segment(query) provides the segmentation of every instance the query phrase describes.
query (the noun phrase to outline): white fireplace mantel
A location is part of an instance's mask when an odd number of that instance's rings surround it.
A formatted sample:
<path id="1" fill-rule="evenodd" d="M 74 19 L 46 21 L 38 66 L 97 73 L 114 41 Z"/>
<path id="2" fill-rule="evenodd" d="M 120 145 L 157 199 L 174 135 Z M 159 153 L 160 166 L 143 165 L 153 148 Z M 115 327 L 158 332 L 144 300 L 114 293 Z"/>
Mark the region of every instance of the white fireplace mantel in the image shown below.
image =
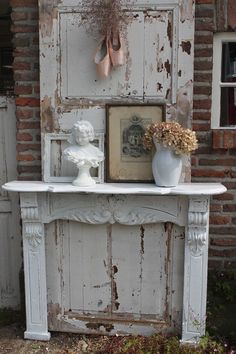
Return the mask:
<path id="1" fill-rule="evenodd" d="M 71 220 L 87 224 L 107 224 L 138 225 L 160 223 L 171 223 L 185 227 L 184 256 L 184 275 L 182 307 L 182 342 L 196 342 L 205 332 L 207 278 L 208 244 L 209 196 L 224 193 L 227 189 L 219 183 L 187 183 L 181 184 L 174 188 L 160 188 L 150 184 L 98 184 L 93 187 L 81 188 L 65 183 L 54 183 L 13 181 L 5 184 L 3 189 L 13 192 L 20 192 L 21 213 L 23 224 L 23 237 L 25 284 L 27 327 L 24 338 L 40 340 L 50 340 L 50 334 L 48 327 L 48 312 L 46 274 L 45 245 L 45 225 L 55 220 Z M 112 327 L 110 334 L 115 334 L 119 327 L 119 323 Z M 147 324 L 143 333 L 152 334 L 151 330 L 147 330 Z"/>

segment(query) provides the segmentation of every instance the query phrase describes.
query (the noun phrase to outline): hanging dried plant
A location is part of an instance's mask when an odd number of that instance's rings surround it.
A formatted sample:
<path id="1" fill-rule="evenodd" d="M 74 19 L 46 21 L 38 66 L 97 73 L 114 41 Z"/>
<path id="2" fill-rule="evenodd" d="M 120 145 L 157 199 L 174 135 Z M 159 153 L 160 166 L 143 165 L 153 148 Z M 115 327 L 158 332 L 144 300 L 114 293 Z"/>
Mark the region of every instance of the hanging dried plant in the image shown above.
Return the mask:
<path id="1" fill-rule="evenodd" d="M 105 37 L 109 38 L 112 34 L 123 33 L 127 26 L 130 21 L 127 11 L 124 11 L 123 6 L 128 4 L 131 1 L 113 0 L 82 0 L 82 7 L 83 11 L 82 16 L 81 23 L 85 28 L 88 34 L 96 38 L 101 37 Z"/>

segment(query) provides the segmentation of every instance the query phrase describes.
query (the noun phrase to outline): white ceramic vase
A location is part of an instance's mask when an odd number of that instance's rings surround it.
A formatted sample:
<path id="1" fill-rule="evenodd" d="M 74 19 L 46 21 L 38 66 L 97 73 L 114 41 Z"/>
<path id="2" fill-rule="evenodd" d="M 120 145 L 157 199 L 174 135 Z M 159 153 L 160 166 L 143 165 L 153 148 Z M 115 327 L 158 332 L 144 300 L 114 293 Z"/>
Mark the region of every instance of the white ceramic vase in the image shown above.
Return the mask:
<path id="1" fill-rule="evenodd" d="M 164 187 L 174 187 L 178 185 L 180 179 L 182 168 L 182 160 L 181 155 L 177 155 L 172 149 L 164 147 L 156 142 L 154 142 L 156 149 L 155 155 L 154 155 L 152 163 L 152 169 L 155 182 L 157 186 Z"/>

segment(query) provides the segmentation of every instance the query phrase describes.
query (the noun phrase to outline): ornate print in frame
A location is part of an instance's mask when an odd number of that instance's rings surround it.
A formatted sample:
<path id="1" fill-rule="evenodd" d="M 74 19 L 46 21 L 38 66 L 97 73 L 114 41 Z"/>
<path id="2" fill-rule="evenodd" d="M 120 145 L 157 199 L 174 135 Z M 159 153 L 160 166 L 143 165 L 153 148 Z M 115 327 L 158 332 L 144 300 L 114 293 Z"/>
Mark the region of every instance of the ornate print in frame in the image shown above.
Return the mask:
<path id="1" fill-rule="evenodd" d="M 133 104 L 131 105 L 106 105 L 106 118 L 107 130 L 106 153 L 106 182 L 152 182 L 153 178 L 151 166 L 152 158 L 152 152 L 148 152 L 143 148 L 142 139 L 145 129 L 148 125 L 154 122 L 160 122 L 164 120 L 165 112 L 165 104 Z"/>

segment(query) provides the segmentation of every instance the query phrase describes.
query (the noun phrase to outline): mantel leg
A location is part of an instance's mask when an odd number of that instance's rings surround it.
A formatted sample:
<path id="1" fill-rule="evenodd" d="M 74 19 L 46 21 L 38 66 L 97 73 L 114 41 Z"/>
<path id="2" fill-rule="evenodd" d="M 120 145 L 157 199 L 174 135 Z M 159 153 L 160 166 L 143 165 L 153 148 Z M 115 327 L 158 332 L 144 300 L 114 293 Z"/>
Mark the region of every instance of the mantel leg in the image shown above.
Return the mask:
<path id="1" fill-rule="evenodd" d="M 26 304 L 26 312 L 27 328 L 24 334 L 24 338 L 28 339 L 43 340 L 50 340 L 50 333 L 48 332 L 47 313 L 47 304 L 46 281 L 45 251 L 44 230 L 42 223 L 24 223 L 23 228 L 23 237 L 24 259 L 25 288 Z"/>
<path id="2" fill-rule="evenodd" d="M 188 224 L 186 228 L 185 247 L 184 274 L 183 314 L 182 325 L 182 342 L 196 343 L 205 333 L 206 309 L 207 283 L 208 255 L 209 206 L 209 196 L 204 196 L 202 197 L 192 197 L 189 199 Z"/>
<path id="3" fill-rule="evenodd" d="M 21 207 L 21 215 L 23 222 L 23 241 L 24 263 L 25 289 L 26 311 L 27 327 L 23 337 L 27 339 L 44 340 L 50 340 L 50 333 L 48 332 L 47 313 L 47 298 L 46 275 L 45 247 L 44 226 L 40 221 L 39 209 L 38 206 L 37 193 L 20 193 Z"/>

